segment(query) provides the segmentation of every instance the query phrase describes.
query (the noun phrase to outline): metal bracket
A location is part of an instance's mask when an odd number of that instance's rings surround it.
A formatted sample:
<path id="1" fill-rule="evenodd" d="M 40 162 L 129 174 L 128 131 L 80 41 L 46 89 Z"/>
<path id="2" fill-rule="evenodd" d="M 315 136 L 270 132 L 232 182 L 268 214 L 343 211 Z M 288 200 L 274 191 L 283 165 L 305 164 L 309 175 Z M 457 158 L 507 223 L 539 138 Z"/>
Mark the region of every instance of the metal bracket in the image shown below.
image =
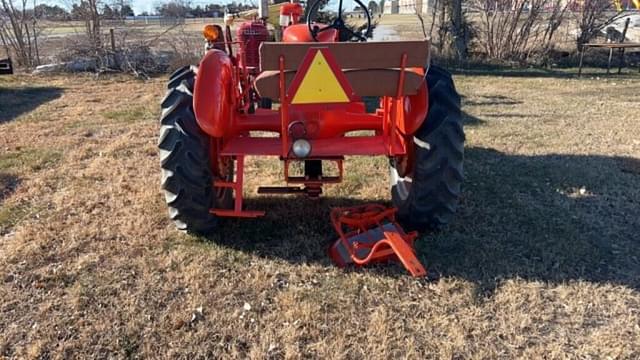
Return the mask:
<path id="1" fill-rule="evenodd" d="M 210 212 L 218 216 L 225 217 L 232 217 L 253 218 L 260 217 L 265 215 L 265 211 L 257 211 L 243 210 L 243 191 L 244 169 L 244 156 L 241 155 L 236 157 L 236 177 L 235 181 L 228 182 L 226 181 L 214 181 L 214 187 L 228 187 L 234 190 L 234 209 L 211 209 Z"/>
<path id="2" fill-rule="evenodd" d="M 340 237 L 331 247 L 329 253 L 334 262 L 342 268 L 350 264 L 358 266 L 363 266 L 373 262 L 380 262 L 398 259 L 413 277 L 418 277 L 426 276 L 427 272 L 416 256 L 414 249 L 414 242 L 417 236 L 416 232 L 406 233 L 396 221 L 394 216 L 398 209 L 392 208 L 386 208 L 381 205 L 370 204 L 351 208 L 334 208 L 331 213 L 331 220 Z"/>

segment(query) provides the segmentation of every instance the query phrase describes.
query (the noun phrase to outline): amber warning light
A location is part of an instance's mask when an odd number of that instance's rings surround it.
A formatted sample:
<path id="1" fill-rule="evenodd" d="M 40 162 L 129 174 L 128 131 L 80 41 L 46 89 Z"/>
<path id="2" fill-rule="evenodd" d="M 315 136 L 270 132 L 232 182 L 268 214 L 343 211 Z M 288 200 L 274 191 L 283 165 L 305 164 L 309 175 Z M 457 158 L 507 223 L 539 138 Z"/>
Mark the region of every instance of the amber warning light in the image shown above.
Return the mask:
<path id="1" fill-rule="evenodd" d="M 205 39 L 211 42 L 212 42 L 216 41 L 219 37 L 219 32 L 218 28 L 214 25 L 209 24 L 204 27 L 203 31 L 203 35 Z"/>

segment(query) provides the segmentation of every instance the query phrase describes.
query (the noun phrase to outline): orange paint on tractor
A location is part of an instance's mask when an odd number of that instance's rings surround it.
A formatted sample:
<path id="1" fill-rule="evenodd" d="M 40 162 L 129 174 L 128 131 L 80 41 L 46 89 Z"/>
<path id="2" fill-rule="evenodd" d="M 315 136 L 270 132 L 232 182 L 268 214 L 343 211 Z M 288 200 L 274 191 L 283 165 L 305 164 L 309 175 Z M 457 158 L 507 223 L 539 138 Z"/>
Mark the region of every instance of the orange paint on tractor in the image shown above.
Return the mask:
<path id="1" fill-rule="evenodd" d="M 239 25 L 237 42 L 230 42 L 230 36 L 225 36 L 227 47 L 237 46 L 236 52 L 210 49 L 201 60 L 195 81 L 193 95 L 193 107 L 196 120 L 200 128 L 215 140 L 218 150 L 215 156 L 232 158 L 236 161 L 235 178 L 216 182 L 213 186 L 233 188 L 236 197 L 234 209 L 211 209 L 217 216 L 260 216 L 262 212 L 246 212 L 242 207 L 243 157 L 251 155 L 277 156 L 286 161 L 328 160 L 341 162 L 345 155 L 372 155 L 401 156 L 407 154 L 413 133 L 422 125 L 428 110 L 428 95 L 425 80 L 416 91 L 405 94 L 405 77 L 410 73 L 424 75 L 424 69 L 410 67 L 423 63 L 415 58 L 408 60 L 409 50 L 399 49 L 384 64 L 384 68 L 397 72 L 397 83 L 388 85 L 380 101 L 380 107 L 373 112 L 367 112 L 362 98 L 366 93 L 356 94 L 343 71 L 344 64 L 339 63 L 328 44 L 337 41 L 339 24 L 329 26 L 308 21 L 304 24 L 297 24 L 299 6 L 286 5 L 282 14 L 293 19 L 283 32 L 283 42 L 309 43 L 304 53 L 295 55 L 295 47 L 284 46 L 271 56 L 278 59 L 278 67 L 264 64 L 260 48 L 272 44 L 263 42 L 267 39 L 266 26 L 260 19 Z M 278 81 L 278 109 L 260 108 L 263 101 L 255 87 L 255 80 L 261 71 L 277 71 Z M 323 183 L 330 183 L 324 175 L 306 177 L 303 185 L 319 194 Z M 306 142 L 310 149 L 303 155 L 298 155 L 293 151 L 296 140 Z M 276 133 L 276 137 L 252 137 L 254 131 L 265 131 Z M 371 130 L 374 134 L 355 136 L 345 136 L 348 132 Z M 343 50 L 341 61 L 349 63 Z M 291 60 L 297 63 L 293 70 Z M 348 68 L 359 67 L 357 63 Z"/>
<path id="2" fill-rule="evenodd" d="M 209 50 L 201 61 L 200 66 L 194 87 L 194 110 L 198 124 L 204 132 L 214 137 L 222 137 L 226 135 L 228 130 L 233 124 L 233 115 L 237 99 L 234 89 L 234 75 L 233 66 L 230 58 L 225 52 L 218 50 Z"/>
<path id="3" fill-rule="evenodd" d="M 240 25 L 237 30 L 237 39 L 243 46 L 244 50 L 244 56 L 240 58 L 240 67 L 247 67 L 250 71 L 257 72 L 259 67 L 259 63 L 260 59 L 258 50 L 261 43 L 265 41 L 269 38 L 269 33 L 265 24 L 264 23 L 257 21 L 245 22 Z"/>
<path id="4" fill-rule="evenodd" d="M 294 24 L 286 28 L 283 33 L 283 42 L 290 42 L 294 43 L 307 42 L 313 42 L 315 41 L 309 32 L 306 24 Z M 331 29 L 321 32 L 317 36 L 319 42 L 336 42 L 338 35 L 338 31 L 335 29 Z M 327 25 L 321 24 L 314 24 L 321 29 L 327 27 Z"/>
<path id="5" fill-rule="evenodd" d="M 330 52 L 321 48 L 311 48 L 300 67 L 297 75 L 285 91 L 289 100 L 285 123 L 301 122 L 305 125 L 306 136 L 311 139 L 328 139 L 335 138 L 336 142 L 349 142 L 342 136 L 349 131 L 370 130 L 390 136 L 398 141 L 400 136 L 394 135 L 390 132 L 396 131 L 405 136 L 413 134 L 425 119 L 428 108 L 428 96 L 426 84 L 422 84 L 417 94 L 409 96 L 389 97 L 381 97 L 381 108 L 375 113 L 366 113 L 363 101 L 353 94 L 353 90 Z M 208 134 L 214 137 L 227 139 L 250 131 L 268 131 L 281 133 L 282 121 L 281 111 L 260 109 L 249 115 L 246 111 L 238 112 L 242 98 L 237 85 L 239 81 L 234 70 L 233 63 L 227 54 L 218 50 L 210 50 L 202 60 L 194 88 L 194 110 L 199 126 Z M 325 76 L 334 76 L 339 89 L 332 89 L 349 98 L 347 102 L 341 103 L 337 101 L 329 102 L 322 98 L 320 102 L 308 101 L 294 102 L 298 92 L 317 54 L 322 54 L 323 58 L 331 71 Z M 370 148 L 360 150 L 372 154 L 381 154 L 378 146 L 372 144 Z M 332 90 L 324 84 L 314 91 Z M 406 69 L 408 71 L 420 72 L 422 70 Z M 335 156 L 342 155 L 336 152 Z"/>
<path id="6" fill-rule="evenodd" d="M 398 124 L 399 131 L 405 135 L 411 135 L 421 126 L 425 119 L 428 112 L 428 91 L 426 81 L 420 87 L 417 94 L 405 97 L 403 100 L 402 114 L 398 116 L 402 116 L 402 120 Z"/>
<path id="7" fill-rule="evenodd" d="M 298 23 L 300 19 L 304 12 L 304 10 L 301 4 L 292 2 L 293 3 L 284 3 L 280 5 L 280 17 L 279 22 L 280 26 L 284 27 L 292 25 Z"/>

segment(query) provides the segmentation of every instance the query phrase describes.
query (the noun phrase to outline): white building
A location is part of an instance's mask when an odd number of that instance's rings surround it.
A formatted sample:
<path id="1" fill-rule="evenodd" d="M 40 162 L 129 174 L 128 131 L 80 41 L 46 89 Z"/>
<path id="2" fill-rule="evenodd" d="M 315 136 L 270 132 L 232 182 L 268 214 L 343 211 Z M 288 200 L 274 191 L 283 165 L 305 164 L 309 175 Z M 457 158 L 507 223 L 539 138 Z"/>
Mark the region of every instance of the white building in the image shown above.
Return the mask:
<path id="1" fill-rule="evenodd" d="M 397 14 L 398 12 L 398 0 L 388 0 L 384 2 L 383 14 Z"/>
<path id="2" fill-rule="evenodd" d="M 421 13 L 423 14 L 428 13 L 429 5 L 435 1 L 433 0 L 390 0 L 385 2 L 383 12 L 385 14 L 412 14 Z"/>

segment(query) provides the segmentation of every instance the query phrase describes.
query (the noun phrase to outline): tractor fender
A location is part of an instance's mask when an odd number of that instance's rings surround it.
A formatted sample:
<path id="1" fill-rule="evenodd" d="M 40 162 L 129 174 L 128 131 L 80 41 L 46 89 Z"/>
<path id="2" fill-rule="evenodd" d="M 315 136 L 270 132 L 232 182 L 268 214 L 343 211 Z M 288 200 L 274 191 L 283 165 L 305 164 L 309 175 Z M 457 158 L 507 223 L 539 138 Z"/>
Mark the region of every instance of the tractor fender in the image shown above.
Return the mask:
<path id="1" fill-rule="evenodd" d="M 425 120 L 428 112 L 429 102 L 429 97 L 427 85 L 425 80 L 418 90 L 418 92 L 414 95 L 406 96 L 404 99 L 404 112 L 403 116 L 404 120 L 404 126 L 400 126 L 400 130 L 406 135 L 411 135 L 417 131 Z"/>
<path id="2" fill-rule="evenodd" d="M 235 100 L 233 90 L 233 66 L 230 58 L 225 52 L 214 49 L 207 52 L 201 61 L 198 70 L 195 82 L 193 96 L 193 103 L 194 111 L 198 125 L 203 131 L 213 137 L 220 137 L 224 136 L 232 121 L 233 112 Z"/>

